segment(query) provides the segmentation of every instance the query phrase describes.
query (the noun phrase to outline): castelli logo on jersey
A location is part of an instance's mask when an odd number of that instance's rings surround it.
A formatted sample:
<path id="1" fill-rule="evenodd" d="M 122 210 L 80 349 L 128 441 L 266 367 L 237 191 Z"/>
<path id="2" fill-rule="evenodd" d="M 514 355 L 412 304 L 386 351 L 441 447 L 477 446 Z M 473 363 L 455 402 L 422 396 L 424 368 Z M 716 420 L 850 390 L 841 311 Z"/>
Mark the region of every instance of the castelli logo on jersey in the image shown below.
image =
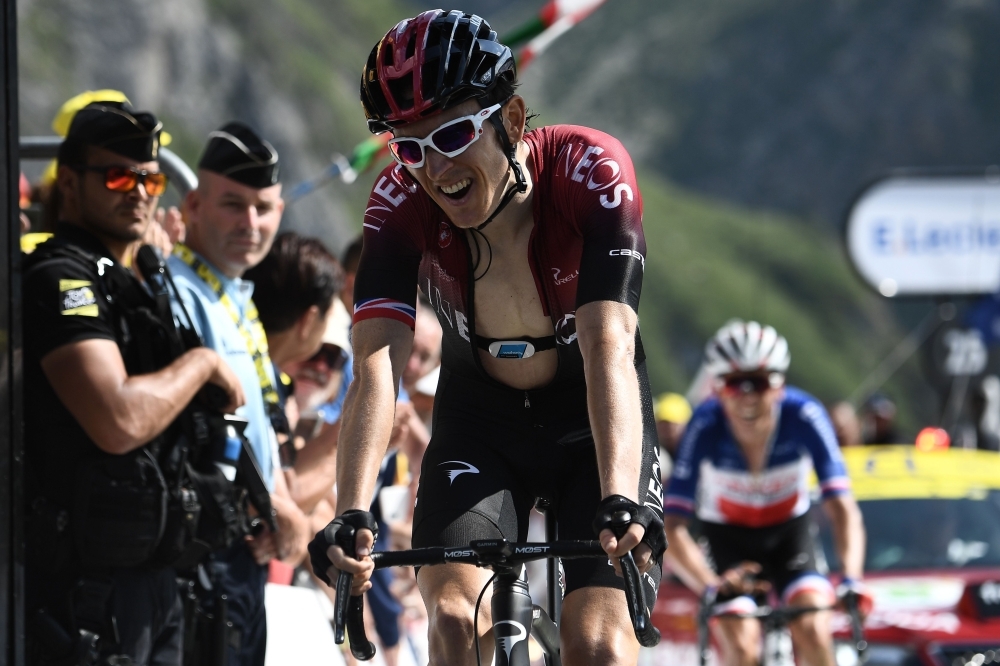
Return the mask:
<path id="1" fill-rule="evenodd" d="M 441 222 L 438 234 L 439 248 L 447 248 L 451 244 L 453 235 L 452 231 L 447 223 Z"/>
<path id="2" fill-rule="evenodd" d="M 562 285 L 571 281 L 579 275 L 579 271 L 578 269 L 567 275 L 560 277 L 561 269 L 556 267 L 552 267 L 554 281 L 556 285 Z"/>

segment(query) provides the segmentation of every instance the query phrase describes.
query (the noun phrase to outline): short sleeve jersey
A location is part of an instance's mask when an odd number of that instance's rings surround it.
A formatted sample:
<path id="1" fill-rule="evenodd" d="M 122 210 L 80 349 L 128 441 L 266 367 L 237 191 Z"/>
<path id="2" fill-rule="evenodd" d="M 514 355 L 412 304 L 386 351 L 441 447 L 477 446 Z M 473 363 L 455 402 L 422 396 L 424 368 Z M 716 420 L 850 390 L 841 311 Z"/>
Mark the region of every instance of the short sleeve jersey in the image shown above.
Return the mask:
<path id="1" fill-rule="evenodd" d="M 29 496 L 38 492 L 64 509 L 69 506 L 77 464 L 87 457 L 102 455 L 100 451 L 59 399 L 41 368 L 41 361 L 53 351 L 66 345 L 94 339 L 116 341 L 116 316 L 103 291 L 97 263 L 80 258 L 48 255 L 48 250 L 58 245 L 71 245 L 102 259 L 104 271 L 116 270 L 126 272 L 115 264 L 110 253 L 101 242 L 80 227 L 60 223 L 54 238 L 26 258 L 22 293 L 24 338 L 25 426 L 26 455 L 29 473 Z M 31 485 L 36 480 L 41 487 Z"/>
<path id="2" fill-rule="evenodd" d="M 832 425 L 825 410 L 819 402 L 803 391 L 788 386 L 779 407 L 780 411 L 763 472 L 755 473 L 749 471 L 745 457 L 731 433 L 719 401 L 713 398 L 700 405 L 689 422 L 680 444 L 664 502 L 665 513 L 696 516 L 707 522 L 753 527 L 762 527 L 782 523 L 804 514 L 809 508 L 810 472 L 815 468 L 823 498 L 850 492 L 850 484 Z"/>
<path id="3" fill-rule="evenodd" d="M 646 251 L 642 227 L 642 203 L 630 157 L 618 140 L 601 132 L 583 127 L 560 125 L 533 130 L 524 136 L 532 157 L 534 227 L 529 242 L 529 263 L 545 314 L 554 322 L 561 377 L 582 377 L 582 362 L 576 342 L 575 313 L 580 305 L 603 300 L 625 303 L 637 311 Z M 442 365 L 450 371 L 472 377 L 484 377 L 476 350 L 472 281 L 472 255 L 464 232 L 452 225 L 446 215 L 400 166 L 390 165 L 377 177 L 364 216 L 364 243 L 355 285 L 354 322 L 385 316 L 413 326 L 418 285 L 435 310 L 444 330 Z M 641 345 L 637 345 L 637 364 L 643 360 Z"/>

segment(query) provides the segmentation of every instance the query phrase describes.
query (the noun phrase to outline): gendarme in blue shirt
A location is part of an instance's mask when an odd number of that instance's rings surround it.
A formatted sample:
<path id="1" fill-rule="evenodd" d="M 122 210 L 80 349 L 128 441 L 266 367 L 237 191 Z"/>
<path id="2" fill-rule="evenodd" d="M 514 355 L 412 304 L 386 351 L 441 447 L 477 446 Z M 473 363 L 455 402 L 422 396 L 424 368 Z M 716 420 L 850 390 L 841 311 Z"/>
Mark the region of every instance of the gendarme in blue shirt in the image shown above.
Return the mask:
<path id="1" fill-rule="evenodd" d="M 246 404 L 237 410 L 237 415 L 249 420 L 246 435 L 260 464 L 265 482 L 271 491 L 274 485 L 273 431 L 263 397 L 256 367 L 244 337 L 214 291 L 186 264 L 175 256 L 168 258 L 168 265 L 181 298 L 195 328 L 205 345 L 218 353 L 239 378 L 246 398 Z M 215 273 L 229 297 L 241 314 L 245 314 L 253 292 L 253 282 L 229 278 L 217 271 L 204 257 L 198 255 L 199 259 Z M 175 317 L 186 326 L 186 321 L 177 303 L 172 301 Z M 266 369 L 275 385 L 272 367 L 268 362 Z"/>

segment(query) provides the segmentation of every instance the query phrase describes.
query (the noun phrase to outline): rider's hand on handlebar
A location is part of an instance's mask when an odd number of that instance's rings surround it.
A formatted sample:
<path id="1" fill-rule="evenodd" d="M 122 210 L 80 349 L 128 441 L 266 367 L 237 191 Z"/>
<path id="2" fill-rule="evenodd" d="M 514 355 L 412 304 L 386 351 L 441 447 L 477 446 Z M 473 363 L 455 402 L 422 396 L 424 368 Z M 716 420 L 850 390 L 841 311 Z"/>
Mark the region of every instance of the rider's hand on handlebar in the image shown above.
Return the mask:
<path id="1" fill-rule="evenodd" d="M 378 527 L 374 517 L 370 512 L 358 510 L 347 510 L 314 536 L 308 547 L 310 563 L 315 575 L 332 587 L 336 587 L 341 572 L 352 575 L 351 595 L 358 596 L 371 588 L 370 578 L 374 569 L 374 563 L 371 557 L 372 550 L 378 534 Z M 353 550 L 354 557 L 347 555 Z"/>
<path id="2" fill-rule="evenodd" d="M 645 573 L 660 559 L 667 545 L 661 515 L 648 507 L 640 505 L 629 498 L 616 494 L 604 498 L 599 505 L 592 526 L 600 541 L 602 549 L 608 554 L 617 574 L 622 575 L 618 559 L 630 552 L 640 573 Z"/>
<path id="3" fill-rule="evenodd" d="M 640 573 L 646 573 L 653 565 L 652 550 L 647 544 L 641 542 L 644 531 L 641 525 L 633 523 L 629 526 L 627 531 L 620 539 L 615 536 L 611 529 L 602 530 L 599 537 L 602 548 L 609 556 L 617 575 L 622 576 L 619 558 L 631 551 Z"/>
<path id="4" fill-rule="evenodd" d="M 767 581 L 755 579 L 755 576 L 761 572 L 762 568 L 757 562 L 744 561 L 721 574 L 718 589 L 718 595 L 728 597 L 748 595 L 766 594 L 772 586 Z"/>
<path id="5" fill-rule="evenodd" d="M 373 534 L 367 530 L 359 530 L 356 539 L 356 558 L 349 558 L 339 546 L 328 546 L 326 553 L 332 564 L 326 573 L 327 579 L 335 582 L 341 570 L 353 574 L 352 588 L 351 592 L 352 596 L 359 596 L 372 587 L 370 579 L 374 569 L 374 563 L 370 556 L 374 543 Z"/>
<path id="6" fill-rule="evenodd" d="M 848 578 L 844 578 L 841 583 L 837 586 L 836 591 L 839 607 L 848 609 L 847 603 L 848 597 L 853 596 L 856 600 L 858 613 L 862 622 L 870 615 L 874 605 L 874 597 L 869 588 L 861 581 Z"/>

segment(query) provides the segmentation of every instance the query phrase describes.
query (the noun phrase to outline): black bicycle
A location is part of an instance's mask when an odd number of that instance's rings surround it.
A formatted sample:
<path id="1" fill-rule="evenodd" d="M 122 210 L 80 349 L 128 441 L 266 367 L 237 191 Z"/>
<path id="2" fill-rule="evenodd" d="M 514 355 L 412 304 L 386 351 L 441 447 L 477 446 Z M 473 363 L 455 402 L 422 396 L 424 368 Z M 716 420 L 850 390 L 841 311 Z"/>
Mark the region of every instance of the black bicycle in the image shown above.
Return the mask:
<path id="1" fill-rule="evenodd" d="M 767 641 L 769 637 L 783 632 L 790 622 L 803 615 L 818 612 L 834 610 L 836 606 L 797 606 L 775 607 L 768 605 L 760 605 L 754 611 L 744 612 L 726 613 L 725 617 L 756 619 L 761 623 L 763 648 L 763 656 L 760 666 L 775 666 L 782 663 L 784 654 L 780 645 L 776 640 Z M 709 622 L 715 614 L 715 599 L 710 596 L 702 598 L 698 619 L 698 650 L 700 666 L 707 666 L 711 654 Z M 858 655 L 858 664 L 864 664 L 867 645 L 864 635 L 856 593 L 849 592 L 843 600 L 851 620 L 853 644 Z"/>
<path id="2" fill-rule="evenodd" d="M 466 547 L 447 548 L 437 547 L 372 553 L 375 569 L 397 566 L 429 566 L 450 563 L 470 564 L 494 570 L 491 606 L 497 666 L 530 666 L 527 636 L 532 635 L 544 653 L 546 666 L 561 666 L 557 620 L 561 613 L 562 590 L 559 584 L 559 559 L 608 557 L 597 540 L 558 541 L 554 516 L 539 505 L 546 518 L 546 542 L 512 543 L 502 539 L 473 541 Z M 356 659 L 366 661 L 374 657 L 376 649 L 366 636 L 363 618 L 363 596 L 350 596 L 353 575 L 341 571 L 337 582 L 334 615 L 334 631 L 336 644 L 344 643 L 345 630 L 350 639 L 350 649 Z M 640 574 L 632 556 L 629 552 L 621 561 L 627 604 L 635 636 L 643 647 L 653 647 L 659 643 L 661 633 L 652 625 Z M 529 595 L 524 562 L 547 559 L 547 610 L 533 604 Z M 348 553 L 353 553 L 354 532 L 342 528 L 337 535 L 337 544 Z M 619 512 L 613 521 L 613 531 L 623 535 L 631 519 L 627 512 Z M 478 611 L 487 583 L 477 601 L 475 613 L 475 634 L 478 638 Z M 499 661 L 499 654 L 506 656 L 505 665 Z"/>

